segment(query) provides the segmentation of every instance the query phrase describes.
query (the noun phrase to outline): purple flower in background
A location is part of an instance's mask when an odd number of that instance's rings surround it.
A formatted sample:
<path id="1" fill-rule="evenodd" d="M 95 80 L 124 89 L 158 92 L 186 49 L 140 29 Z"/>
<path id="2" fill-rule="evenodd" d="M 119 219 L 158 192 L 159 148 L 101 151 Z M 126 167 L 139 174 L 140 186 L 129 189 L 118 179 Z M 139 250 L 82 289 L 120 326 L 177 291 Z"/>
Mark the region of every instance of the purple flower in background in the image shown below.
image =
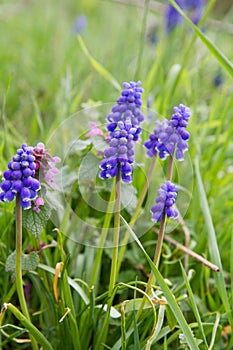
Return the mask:
<path id="1" fill-rule="evenodd" d="M 176 159 L 180 161 L 184 159 L 184 152 L 188 150 L 188 146 L 187 141 L 190 136 L 188 132 L 184 129 L 187 127 L 189 118 L 191 114 L 189 108 L 182 104 L 180 104 L 179 107 L 174 107 L 174 114 L 169 122 L 166 118 L 162 122 L 156 121 L 157 126 L 149 137 L 149 140 L 144 143 L 144 145 L 147 149 L 147 156 L 151 157 L 155 156 L 158 151 L 159 157 L 163 160 L 167 158 L 167 156 L 175 154 Z"/>
<path id="2" fill-rule="evenodd" d="M 223 83 L 223 77 L 221 72 L 220 72 L 216 74 L 213 79 L 213 83 L 215 87 L 218 87 L 222 85 Z"/>
<path id="3" fill-rule="evenodd" d="M 193 23 L 197 25 L 201 18 L 205 4 L 205 0 L 175 0 L 175 1 L 179 6 L 180 8 L 186 12 L 190 17 Z M 169 33 L 183 21 L 183 18 L 171 4 L 168 4 L 166 10 L 165 14 L 166 26 L 166 32 Z"/>
<path id="4" fill-rule="evenodd" d="M 175 203 L 177 195 L 178 190 L 177 186 L 176 186 L 169 181 L 166 181 L 166 183 L 161 185 L 160 189 L 158 191 L 158 195 L 156 199 L 156 204 L 152 206 L 151 210 L 152 216 L 152 220 L 156 222 L 161 221 L 163 215 L 167 215 L 167 217 L 172 218 L 177 218 L 178 216 L 178 212 L 173 208 L 172 207 Z"/>
<path id="5" fill-rule="evenodd" d="M 200 20 L 202 16 L 205 5 L 206 0 L 185 0 L 185 10 L 186 8 L 189 13 L 190 11 L 190 16 L 192 21 L 196 26 Z"/>
<path id="6" fill-rule="evenodd" d="M 169 4 L 166 9 L 165 15 L 166 31 L 168 33 L 169 33 L 182 22 L 182 17 L 173 6 Z M 182 8 L 180 9 L 184 9 L 184 0 L 177 0 L 175 2 Z"/>
<path id="7" fill-rule="evenodd" d="M 5 202 L 9 202 L 15 199 L 16 193 L 19 193 L 20 197 L 20 205 L 25 209 L 29 209 L 31 206 L 31 202 L 35 200 L 38 196 L 37 192 L 40 188 L 40 182 L 35 178 L 36 166 L 35 158 L 33 154 L 33 147 L 29 147 L 24 142 L 19 150 L 18 148 L 16 155 L 13 156 L 11 161 L 8 164 L 8 169 L 3 174 L 3 180 L 0 185 L 1 190 L 0 195 L 0 201 Z"/>
<path id="8" fill-rule="evenodd" d="M 113 106 L 112 111 L 107 117 L 108 124 L 107 125 L 107 129 L 109 132 L 109 148 L 105 149 L 104 154 L 104 158 L 100 164 L 101 171 L 99 176 L 103 179 L 111 178 L 116 176 L 119 167 L 122 179 L 125 182 L 132 182 L 132 164 L 134 160 L 134 142 L 138 140 L 141 129 L 140 125 L 144 118 L 141 109 L 142 102 L 141 97 L 143 90 L 141 87 L 141 82 L 125 82 L 123 85 L 124 88 L 121 94 L 120 98 L 118 98 L 117 103 Z"/>
<path id="9" fill-rule="evenodd" d="M 86 16 L 82 14 L 77 16 L 73 26 L 72 31 L 75 34 L 81 34 L 85 29 L 87 25 L 87 20 Z"/>
<path id="10" fill-rule="evenodd" d="M 30 294 L 31 288 L 32 286 L 30 282 L 26 282 L 24 286 L 24 292 L 25 298 L 28 304 L 30 304 Z"/>

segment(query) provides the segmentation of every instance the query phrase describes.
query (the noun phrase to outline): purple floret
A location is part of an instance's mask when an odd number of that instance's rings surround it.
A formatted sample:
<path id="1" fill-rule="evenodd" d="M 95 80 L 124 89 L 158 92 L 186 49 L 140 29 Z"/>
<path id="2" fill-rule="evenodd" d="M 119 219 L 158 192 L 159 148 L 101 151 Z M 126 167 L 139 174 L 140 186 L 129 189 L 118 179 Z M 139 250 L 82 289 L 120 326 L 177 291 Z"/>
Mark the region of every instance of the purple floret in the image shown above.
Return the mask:
<path id="1" fill-rule="evenodd" d="M 158 191 L 158 195 L 156 199 L 156 204 L 152 206 L 151 210 L 152 216 L 152 220 L 156 222 L 161 221 L 163 215 L 167 215 L 167 217 L 172 218 L 177 218 L 178 216 L 178 212 L 172 207 L 175 203 L 177 195 L 178 189 L 174 184 L 169 181 L 166 181 L 166 183 L 161 185 L 160 189 Z"/>

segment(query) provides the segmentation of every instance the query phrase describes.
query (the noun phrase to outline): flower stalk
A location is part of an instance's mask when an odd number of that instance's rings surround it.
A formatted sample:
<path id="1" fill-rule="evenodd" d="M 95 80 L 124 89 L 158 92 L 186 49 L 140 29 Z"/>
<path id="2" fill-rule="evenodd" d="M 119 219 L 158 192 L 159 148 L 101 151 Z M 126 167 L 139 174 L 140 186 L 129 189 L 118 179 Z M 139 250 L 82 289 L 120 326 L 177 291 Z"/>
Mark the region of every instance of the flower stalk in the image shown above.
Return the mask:
<path id="1" fill-rule="evenodd" d="M 10 303 L 4 303 L 3 307 L 1 311 L 1 317 L 3 314 L 7 309 L 11 311 L 14 315 L 22 324 L 33 336 L 41 345 L 44 350 L 53 350 L 53 348 L 46 338 L 43 335 L 28 319 L 28 318 L 19 311 L 15 306 Z M 34 350 L 33 342 L 32 345 L 32 346 Z M 34 339 L 35 345 L 36 343 Z"/>
<path id="2" fill-rule="evenodd" d="M 139 215 L 141 208 L 149 187 L 156 161 L 156 157 L 153 157 L 152 160 L 145 183 L 139 198 L 133 215 L 128 225 L 132 228 L 133 228 L 136 221 Z M 123 239 L 121 247 L 119 251 L 117 266 L 117 274 L 119 273 L 121 266 L 126 246 L 130 237 L 130 234 L 128 230 L 126 230 L 125 235 Z"/>
<path id="3" fill-rule="evenodd" d="M 111 296 L 113 290 L 115 285 L 117 274 L 117 268 L 118 248 L 119 244 L 120 224 L 120 208 L 121 204 L 120 199 L 121 184 L 120 173 L 120 168 L 118 165 L 117 175 L 116 176 L 115 199 L 115 203 L 114 224 L 114 232 L 113 247 L 113 251 L 111 269 L 110 275 L 109 290 L 109 296 Z"/>
<path id="4" fill-rule="evenodd" d="M 113 186 L 109 200 L 108 206 L 103 225 L 101 232 L 100 238 L 93 268 L 90 280 L 90 286 L 92 287 L 96 282 L 99 273 L 101 262 L 103 251 L 103 249 L 108 232 L 110 226 L 110 222 L 112 217 L 112 213 L 114 208 L 115 188 L 115 186 Z"/>
<path id="5" fill-rule="evenodd" d="M 18 192 L 16 195 L 16 267 L 15 271 L 16 277 L 16 288 L 19 300 L 20 306 L 22 310 L 23 314 L 27 319 L 30 323 L 30 317 L 27 306 L 24 294 L 23 284 L 22 273 L 22 258 L 21 260 L 22 254 L 22 208 L 20 204 L 20 195 Z M 30 336 L 32 344 L 32 348 L 35 350 L 39 348 L 38 347 L 34 337 Z"/>
<path id="6" fill-rule="evenodd" d="M 158 238 L 157 242 L 154 256 L 153 261 L 156 267 L 158 268 L 162 249 L 162 245 L 163 243 L 165 230 L 166 224 L 166 219 L 167 215 L 166 212 L 164 212 L 161 219 L 160 226 L 158 234 Z M 172 154 L 169 158 L 167 176 L 167 181 L 171 181 L 174 161 L 173 155 Z M 153 273 L 151 272 L 148 280 L 146 289 L 146 293 L 150 292 L 151 285 L 155 282 L 155 278 Z"/>

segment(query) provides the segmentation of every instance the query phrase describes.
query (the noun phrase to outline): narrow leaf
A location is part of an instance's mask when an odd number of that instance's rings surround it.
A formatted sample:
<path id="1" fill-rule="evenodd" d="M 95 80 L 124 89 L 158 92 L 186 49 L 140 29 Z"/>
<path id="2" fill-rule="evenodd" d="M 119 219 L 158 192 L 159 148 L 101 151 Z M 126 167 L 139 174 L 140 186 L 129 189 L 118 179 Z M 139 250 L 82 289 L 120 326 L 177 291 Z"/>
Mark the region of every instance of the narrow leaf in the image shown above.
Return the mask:
<path id="1" fill-rule="evenodd" d="M 230 74 L 232 77 L 233 75 L 233 65 L 232 63 L 218 48 L 198 27 L 194 25 L 194 24 L 186 15 L 174 0 L 168 0 L 171 4 L 180 14 L 188 24 L 194 31 L 197 36 L 198 36 L 208 49 L 220 63 Z"/>
<path id="2" fill-rule="evenodd" d="M 146 347 L 146 350 L 151 348 L 151 344 L 155 341 L 161 330 L 163 325 L 165 312 L 166 308 L 166 306 L 164 305 L 160 305 L 158 315 L 157 323 L 153 333 L 151 337 L 148 339 Z"/>
<path id="3" fill-rule="evenodd" d="M 231 320 L 231 310 L 227 294 L 225 281 L 223 273 L 223 269 L 219 251 L 214 227 L 210 211 L 206 195 L 199 168 L 199 160 L 197 156 L 195 159 L 195 167 L 198 187 L 199 191 L 200 201 L 201 208 L 204 216 L 205 222 L 207 229 L 209 246 L 210 254 L 212 261 L 215 264 L 220 267 L 220 272 L 214 274 L 218 291 L 223 303 L 225 309 L 228 315 L 229 321 L 233 324 L 233 320 Z"/>
<path id="4" fill-rule="evenodd" d="M 208 346 L 207 341 L 205 335 L 204 329 L 203 327 L 201 318 L 196 304 L 192 290 L 189 282 L 184 269 L 181 263 L 180 264 L 183 276 L 186 286 L 189 296 L 191 306 L 199 327 L 201 333 L 206 347 L 208 350 Z"/>
<path id="5" fill-rule="evenodd" d="M 87 296 L 83 290 L 79 285 L 78 283 L 73 280 L 69 277 L 68 278 L 68 282 L 71 287 L 79 294 L 87 306 L 88 303 L 89 305 L 89 300 Z M 49 272 L 54 275 L 56 274 L 55 269 L 49 266 L 43 264 L 39 264 L 38 267 L 43 270 Z"/>
<path id="6" fill-rule="evenodd" d="M 82 50 L 86 56 L 89 60 L 95 70 L 101 75 L 108 81 L 118 90 L 120 91 L 121 89 L 121 87 L 117 81 L 112 75 L 112 74 L 107 71 L 90 53 L 87 48 L 81 36 L 77 34 L 77 38 L 80 46 Z"/>
<path id="7" fill-rule="evenodd" d="M 198 350 L 198 346 L 197 345 L 194 337 L 191 331 L 189 326 L 186 321 L 177 303 L 174 296 L 171 292 L 166 283 L 164 279 L 152 261 L 134 232 L 122 216 L 120 217 L 129 231 L 132 237 L 136 242 L 144 254 L 162 290 L 166 298 L 168 303 L 176 318 L 185 337 L 188 344 L 192 350 Z"/>

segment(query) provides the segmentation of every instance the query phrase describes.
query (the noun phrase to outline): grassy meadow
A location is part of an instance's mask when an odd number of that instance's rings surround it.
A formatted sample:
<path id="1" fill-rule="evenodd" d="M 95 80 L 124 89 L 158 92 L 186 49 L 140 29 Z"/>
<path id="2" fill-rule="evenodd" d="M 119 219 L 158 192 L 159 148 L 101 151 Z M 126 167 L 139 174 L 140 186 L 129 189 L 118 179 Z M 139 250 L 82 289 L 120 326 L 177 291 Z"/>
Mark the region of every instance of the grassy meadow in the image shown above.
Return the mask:
<path id="1" fill-rule="evenodd" d="M 184 20 L 168 33 L 165 26 L 165 13 L 168 3 L 178 6 L 174 1 L 132 0 L 40 0 L 1 0 L 0 5 L 0 172 L 1 178 L 12 157 L 24 142 L 33 147 L 42 142 L 52 155 L 60 157 L 59 172 L 53 187 L 42 186 L 41 193 L 45 203 L 40 213 L 31 210 L 23 210 L 22 251 L 22 265 L 17 267 L 17 254 L 13 260 L 12 255 L 16 248 L 18 222 L 15 201 L 0 204 L 0 350 L 17 349 L 118 350 L 233 349 L 233 136 L 233 50 L 233 6 L 230 1 L 207 0 L 198 27 L 190 19 L 193 13 L 177 8 Z M 161 224 L 152 222 L 150 208 L 155 202 L 157 191 L 169 172 L 169 160 L 148 158 L 143 144 L 155 128 L 155 121 L 172 117 L 173 107 L 182 104 L 190 107 L 191 115 L 187 129 L 190 134 L 188 149 L 182 162 L 174 160 L 172 180 L 179 188 L 176 204 L 179 214 L 178 220 L 167 218 L 159 265 L 153 261 Z M 141 81 L 144 89 L 142 110 L 144 117 L 140 139 L 136 142 L 132 183 L 99 178 L 99 165 L 108 142 L 106 127 L 106 117 L 121 93 L 123 82 Z M 89 122 L 95 122 L 100 134 L 92 134 L 93 128 Z M 151 274 L 153 283 L 147 284 Z"/>

